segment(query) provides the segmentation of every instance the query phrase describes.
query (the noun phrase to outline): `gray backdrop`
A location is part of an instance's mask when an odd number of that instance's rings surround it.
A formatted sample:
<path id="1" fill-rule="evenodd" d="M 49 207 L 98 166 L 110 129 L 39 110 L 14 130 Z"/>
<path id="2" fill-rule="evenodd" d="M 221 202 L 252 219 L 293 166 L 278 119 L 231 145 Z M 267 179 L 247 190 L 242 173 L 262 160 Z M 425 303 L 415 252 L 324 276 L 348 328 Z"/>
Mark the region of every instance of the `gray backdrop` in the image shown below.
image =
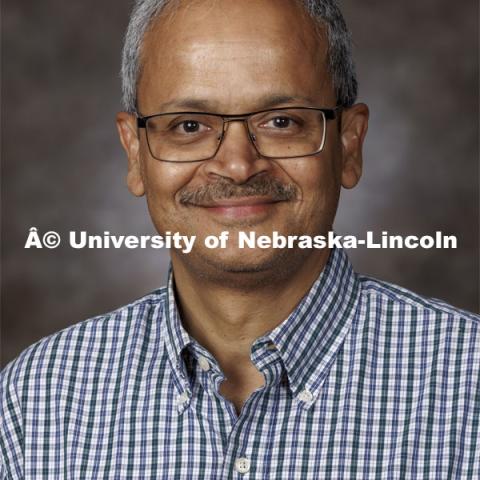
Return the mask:
<path id="1" fill-rule="evenodd" d="M 120 86 L 118 74 L 122 37 L 131 3 L 124 0 L 84 0 L 80 2 L 59 0 L 8 0 L 3 2 L 2 29 L 2 359 L 3 365 L 31 343 L 59 329 L 126 303 L 164 284 L 168 253 L 154 250 L 74 250 L 65 246 L 52 250 L 23 249 L 30 226 L 36 226 L 42 232 L 53 229 L 64 235 L 70 230 L 86 230 L 90 233 L 143 234 L 153 233 L 144 201 L 130 196 L 125 185 L 126 161 L 117 139 L 113 116 L 119 108 Z M 360 187 L 343 194 L 336 226 L 337 232 L 363 234 L 368 230 L 421 235 L 439 230 L 458 236 L 458 250 L 361 250 L 349 252 L 358 270 L 478 312 L 479 296 L 478 60 L 477 1 L 425 0 L 346 0 L 341 3 L 353 33 L 360 83 L 360 98 L 371 106 L 370 129 L 365 149 L 365 172 Z"/>

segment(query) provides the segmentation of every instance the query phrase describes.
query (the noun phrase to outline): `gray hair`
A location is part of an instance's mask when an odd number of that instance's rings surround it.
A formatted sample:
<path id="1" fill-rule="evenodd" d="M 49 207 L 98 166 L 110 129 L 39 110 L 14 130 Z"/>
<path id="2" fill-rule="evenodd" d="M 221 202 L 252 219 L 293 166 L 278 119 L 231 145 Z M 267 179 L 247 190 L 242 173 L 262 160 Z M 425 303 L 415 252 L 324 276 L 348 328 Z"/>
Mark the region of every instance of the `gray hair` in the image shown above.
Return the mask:
<path id="1" fill-rule="evenodd" d="M 351 36 L 336 0 L 299 0 L 314 21 L 316 26 L 326 27 L 328 43 L 328 67 L 332 78 L 338 106 L 349 107 L 356 101 L 358 87 L 354 64 L 352 56 L 352 47 Z M 125 37 L 122 56 L 121 76 L 122 80 L 122 101 L 124 110 L 131 113 L 136 112 L 136 102 L 137 84 L 141 68 L 140 59 L 143 39 L 152 22 L 172 0 L 136 0 L 134 5 Z"/>

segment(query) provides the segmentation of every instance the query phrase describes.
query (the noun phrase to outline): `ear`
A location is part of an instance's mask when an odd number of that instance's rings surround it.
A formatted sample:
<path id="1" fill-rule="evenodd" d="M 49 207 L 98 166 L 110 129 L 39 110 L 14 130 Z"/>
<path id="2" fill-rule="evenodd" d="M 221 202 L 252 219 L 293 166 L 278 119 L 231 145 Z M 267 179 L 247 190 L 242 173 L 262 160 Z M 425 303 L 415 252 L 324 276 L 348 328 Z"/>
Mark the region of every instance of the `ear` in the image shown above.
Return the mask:
<path id="1" fill-rule="evenodd" d="M 342 111 L 341 126 L 342 156 L 342 170 L 341 179 L 343 187 L 349 189 L 354 187 L 358 182 L 361 176 L 362 170 L 362 156 L 363 144 L 368 128 L 369 110 L 366 104 L 359 103 Z"/>
<path id="2" fill-rule="evenodd" d="M 140 144 L 136 122 L 136 117 L 132 114 L 125 112 L 119 112 L 116 117 L 116 123 L 121 143 L 128 157 L 128 162 L 127 185 L 131 193 L 136 196 L 141 196 L 145 194 L 145 187 L 142 174 L 139 151 L 140 151 Z"/>

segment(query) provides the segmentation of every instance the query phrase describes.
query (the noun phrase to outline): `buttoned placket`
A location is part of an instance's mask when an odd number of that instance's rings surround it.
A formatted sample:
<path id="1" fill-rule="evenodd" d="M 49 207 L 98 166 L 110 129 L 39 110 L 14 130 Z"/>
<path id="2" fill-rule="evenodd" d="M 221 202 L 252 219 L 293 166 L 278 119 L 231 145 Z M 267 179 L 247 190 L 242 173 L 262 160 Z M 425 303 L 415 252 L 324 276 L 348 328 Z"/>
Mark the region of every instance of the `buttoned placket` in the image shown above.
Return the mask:
<path id="1" fill-rule="evenodd" d="M 288 388 L 288 382 L 284 382 L 286 374 L 276 347 L 270 341 L 266 342 L 262 340 L 253 343 L 251 357 L 253 362 L 257 369 L 263 373 L 265 378 L 265 385 L 251 395 L 244 405 L 241 412 L 233 426 L 225 454 L 224 468 L 222 478 L 229 479 L 245 479 L 249 478 L 249 473 L 253 468 L 257 469 L 260 467 L 257 462 L 262 461 L 255 454 L 252 441 L 245 441 L 241 444 L 238 440 L 247 428 L 250 432 L 252 428 L 251 422 L 257 405 L 261 402 L 264 395 L 270 395 L 275 388 Z"/>
<path id="2" fill-rule="evenodd" d="M 264 395 L 271 395 L 272 389 L 279 388 L 288 389 L 298 407 L 304 409 L 310 408 L 315 401 L 315 397 L 308 387 L 301 389 L 294 394 L 289 388 L 288 374 L 283 363 L 277 346 L 269 340 L 258 339 L 252 347 L 252 361 L 265 378 L 265 385 L 251 395 L 244 405 L 238 416 L 232 404 L 219 394 L 219 387 L 225 378 L 216 360 L 202 347 L 194 342 L 188 346 L 188 353 L 192 362 L 190 367 L 194 369 L 193 381 L 198 382 L 197 386 L 188 383 L 190 379 L 185 379 L 189 387 L 184 389 L 177 397 L 177 406 L 179 414 L 183 414 L 192 403 L 196 404 L 196 399 L 190 397 L 196 388 L 202 388 L 205 392 L 212 408 L 224 408 L 230 421 L 217 426 L 223 439 L 221 444 L 225 445 L 224 456 L 224 468 L 222 478 L 239 478 L 246 479 L 252 469 L 258 470 L 261 459 L 256 458 L 252 443 L 247 439 L 241 443 L 237 440 L 242 437 L 246 429 L 250 431 L 252 418 L 255 414 L 255 410 Z M 217 396 L 218 402 L 211 397 Z"/>
<path id="3" fill-rule="evenodd" d="M 220 384 L 225 378 L 214 358 L 198 344 L 191 344 L 188 348 L 188 354 L 192 357 L 183 359 L 187 362 L 193 361 L 189 366 L 195 370 L 193 380 L 199 383 L 195 386 L 189 383 L 193 379 L 183 378 L 183 372 L 187 373 L 188 369 L 185 365 L 178 365 L 177 370 L 182 379 L 182 385 L 177 396 L 177 408 L 179 415 L 184 414 L 189 407 L 197 401 L 190 396 L 196 389 L 203 388 L 212 407 L 216 405 L 226 410 L 230 419 L 229 424 L 222 424 L 220 427 L 229 429 L 221 434 L 224 439 L 228 439 L 224 453 L 224 478 L 248 478 L 248 474 L 254 462 L 260 461 L 254 455 L 251 444 L 240 446 L 234 439 L 238 438 L 246 428 L 251 428 L 250 424 L 255 404 L 261 399 L 262 395 L 269 395 L 271 388 L 284 388 L 289 383 L 284 381 L 286 375 L 277 350 L 270 342 L 264 342 L 252 348 L 252 360 L 257 367 L 265 375 L 265 386 L 252 394 L 245 404 L 238 417 L 232 404 L 219 394 Z M 220 401 L 216 402 L 212 397 L 214 394 Z"/>

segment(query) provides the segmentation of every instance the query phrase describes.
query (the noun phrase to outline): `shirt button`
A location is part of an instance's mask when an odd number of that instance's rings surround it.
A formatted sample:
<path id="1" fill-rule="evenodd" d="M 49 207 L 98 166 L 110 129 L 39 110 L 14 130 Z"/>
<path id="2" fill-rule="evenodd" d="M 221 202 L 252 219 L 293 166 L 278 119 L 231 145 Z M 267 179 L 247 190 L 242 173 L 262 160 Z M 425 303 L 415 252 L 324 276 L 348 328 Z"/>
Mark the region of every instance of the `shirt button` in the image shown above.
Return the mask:
<path id="1" fill-rule="evenodd" d="M 305 389 L 298 395 L 298 399 L 303 402 L 308 403 L 312 401 L 313 399 L 313 395 L 309 390 Z"/>
<path id="2" fill-rule="evenodd" d="M 205 357 L 201 356 L 198 358 L 198 362 L 201 369 L 206 372 L 210 369 L 210 364 L 208 360 Z"/>
<path id="3" fill-rule="evenodd" d="M 251 463 L 247 458 L 237 458 L 235 462 L 235 470 L 239 473 L 243 474 L 247 473 L 250 469 Z"/>
<path id="4" fill-rule="evenodd" d="M 178 405 L 180 406 L 187 402 L 189 398 L 188 393 L 184 391 L 182 394 L 178 395 L 176 400 Z"/>

